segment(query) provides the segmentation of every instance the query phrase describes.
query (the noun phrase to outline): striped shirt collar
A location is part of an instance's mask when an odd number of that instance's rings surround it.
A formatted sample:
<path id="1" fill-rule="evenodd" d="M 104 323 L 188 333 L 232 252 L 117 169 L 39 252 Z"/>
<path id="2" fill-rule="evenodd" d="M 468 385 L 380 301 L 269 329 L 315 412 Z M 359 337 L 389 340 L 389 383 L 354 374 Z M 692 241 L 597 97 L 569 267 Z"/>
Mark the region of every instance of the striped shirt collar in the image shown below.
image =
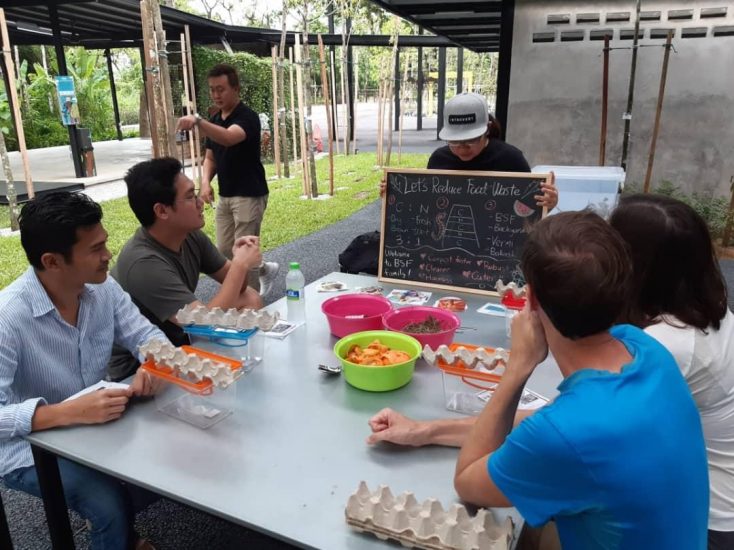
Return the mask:
<path id="1" fill-rule="evenodd" d="M 25 280 L 25 284 L 28 294 L 29 302 L 32 308 L 34 318 L 40 317 L 56 309 L 55 305 L 50 298 L 46 290 L 42 284 L 33 266 L 29 266 L 26 271 L 22 276 Z M 87 283 L 80 297 L 80 301 L 86 295 L 95 291 L 94 286 Z"/>

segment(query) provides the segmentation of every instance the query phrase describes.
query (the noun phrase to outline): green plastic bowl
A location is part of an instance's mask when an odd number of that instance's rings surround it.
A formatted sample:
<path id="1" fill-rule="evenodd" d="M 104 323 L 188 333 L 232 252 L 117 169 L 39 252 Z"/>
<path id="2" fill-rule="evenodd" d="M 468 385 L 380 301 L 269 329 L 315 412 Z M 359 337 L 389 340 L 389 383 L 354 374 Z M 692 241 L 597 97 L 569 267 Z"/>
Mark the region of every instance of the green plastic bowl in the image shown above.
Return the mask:
<path id="1" fill-rule="evenodd" d="M 344 377 L 349 384 L 359 389 L 376 392 L 391 391 L 406 385 L 412 379 L 415 363 L 422 351 L 420 343 L 414 338 L 405 334 L 389 331 L 377 331 L 359 332 L 349 335 L 339 340 L 334 347 L 334 352 L 342 364 Z M 364 348 L 376 339 L 391 349 L 407 352 L 411 359 L 402 363 L 386 366 L 368 366 L 356 364 L 346 360 L 345 357 L 352 345 L 358 345 Z"/>

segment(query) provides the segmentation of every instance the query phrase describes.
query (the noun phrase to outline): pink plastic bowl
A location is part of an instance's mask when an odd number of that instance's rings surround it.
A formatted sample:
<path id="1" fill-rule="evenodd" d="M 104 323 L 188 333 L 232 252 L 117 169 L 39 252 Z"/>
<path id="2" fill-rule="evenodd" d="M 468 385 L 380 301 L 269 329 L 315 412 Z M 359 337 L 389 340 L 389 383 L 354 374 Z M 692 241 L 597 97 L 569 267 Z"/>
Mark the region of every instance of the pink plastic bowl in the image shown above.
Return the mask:
<path id="1" fill-rule="evenodd" d="M 356 332 L 375 330 L 381 330 L 383 326 L 382 315 L 391 310 L 392 306 L 391 302 L 382 296 L 363 294 L 347 294 L 333 297 L 322 303 L 322 311 L 327 317 L 331 333 L 340 338 Z"/>
<path id="2" fill-rule="evenodd" d="M 460 318 L 452 312 L 435 307 L 419 306 L 410 306 L 392 310 L 384 314 L 382 318 L 383 325 L 386 329 L 410 335 L 419 341 L 422 346 L 428 345 L 434 350 L 441 345 L 447 345 L 452 344 L 456 330 L 461 326 Z M 429 315 L 439 320 L 444 330 L 436 333 L 415 333 L 404 331 L 403 327 L 411 323 L 425 321 Z"/>

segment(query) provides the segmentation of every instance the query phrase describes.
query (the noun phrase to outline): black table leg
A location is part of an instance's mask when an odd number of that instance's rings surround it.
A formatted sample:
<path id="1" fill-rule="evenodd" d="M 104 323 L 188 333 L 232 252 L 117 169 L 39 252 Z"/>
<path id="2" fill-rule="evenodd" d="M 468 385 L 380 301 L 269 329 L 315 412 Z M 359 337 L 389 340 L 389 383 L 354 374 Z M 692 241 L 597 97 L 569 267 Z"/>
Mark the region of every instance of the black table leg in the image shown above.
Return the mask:
<path id="1" fill-rule="evenodd" d="M 32 449 L 45 510 L 53 550 L 67 550 L 75 547 L 70 523 L 56 456 L 48 451 L 32 445 Z"/>
<path id="2" fill-rule="evenodd" d="M 11 550 L 13 550 L 13 546 L 11 537 L 4 508 L 1 497 L 0 498 L 0 548 Z"/>

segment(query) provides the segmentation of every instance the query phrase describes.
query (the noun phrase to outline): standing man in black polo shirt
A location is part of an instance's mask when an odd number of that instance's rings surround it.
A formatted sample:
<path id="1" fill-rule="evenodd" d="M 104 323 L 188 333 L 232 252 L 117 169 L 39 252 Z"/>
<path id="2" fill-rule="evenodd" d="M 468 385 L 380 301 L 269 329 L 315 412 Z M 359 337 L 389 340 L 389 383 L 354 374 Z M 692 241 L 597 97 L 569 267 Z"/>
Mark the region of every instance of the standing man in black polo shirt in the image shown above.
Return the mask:
<path id="1" fill-rule="evenodd" d="M 261 127 L 258 114 L 244 104 L 240 99 L 240 85 L 236 68 L 227 64 L 217 64 L 208 72 L 207 77 L 211 98 L 218 110 L 208 121 L 197 113 L 179 118 L 176 130 L 191 130 L 195 125 L 206 138 L 206 154 L 203 167 L 203 179 L 201 183 L 200 196 L 207 204 L 213 204 L 215 196 L 210 183 L 215 174 L 218 179 L 220 198 L 216 211 L 216 228 L 217 246 L 222 254 L 231 259 L 233 242 L 241 236 L 250 235 L 259 236 L 269 193 L 264 170 L 260 157 L 260 141 Z M 259 290 L 261 295 L 267 294 L 280 266 L 273 262 L 265 262 L 258 268 L 253 269 L 248 277 L 248 285 Z"/>

